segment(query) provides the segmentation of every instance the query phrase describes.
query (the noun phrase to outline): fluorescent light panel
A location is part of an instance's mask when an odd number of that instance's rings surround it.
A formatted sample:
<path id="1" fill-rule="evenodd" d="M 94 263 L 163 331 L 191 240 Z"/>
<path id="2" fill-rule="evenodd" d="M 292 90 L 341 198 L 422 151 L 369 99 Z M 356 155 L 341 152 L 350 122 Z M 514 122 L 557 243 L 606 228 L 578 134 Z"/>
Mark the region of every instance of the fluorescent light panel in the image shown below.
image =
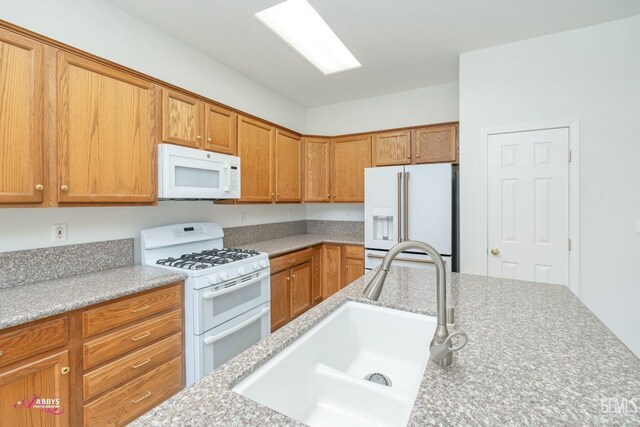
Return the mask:
<path id="1" fill-rule="evenodd" d="M 326 23 L 313 7 L 305 0 L 288 0 L 254 14 L 255 16 L 321 71 L 326 75 L 360 67 L 361 65 L 358 61 Z"/>

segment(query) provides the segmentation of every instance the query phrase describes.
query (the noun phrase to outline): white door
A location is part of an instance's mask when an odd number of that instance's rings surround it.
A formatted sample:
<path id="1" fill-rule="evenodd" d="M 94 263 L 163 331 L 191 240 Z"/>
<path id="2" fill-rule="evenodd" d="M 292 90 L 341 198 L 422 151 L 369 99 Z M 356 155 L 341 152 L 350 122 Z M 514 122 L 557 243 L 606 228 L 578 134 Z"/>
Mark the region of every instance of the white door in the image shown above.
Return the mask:
<path id="1" fill-rule="evenodd" d="M 488 276 L 569 285 L 569 128 L 540 130 L 490 135 L 488 139 L 488 156 L 487 160 L 488 176 Z"/>
<path id="2" fill-rule="evenodd" d="M 402 179 L 404 167 L 400 166 L 390 166 L 386 167 L 365 168 L 365 247 L 381 249 L 389 249 L 399 242 L 402 235 L 401 223 L 402 219 Z"/>
<path id="3" fill-rule="evenodd" d="M 452 164 L 444 163 L 442 164 L 433 164 L 405 166 L 405 183 L 407 196 L 404 200 L 405 206 L 405 239 L 422 241 L 431 245 L 442 255 L 452 255 Z"/>

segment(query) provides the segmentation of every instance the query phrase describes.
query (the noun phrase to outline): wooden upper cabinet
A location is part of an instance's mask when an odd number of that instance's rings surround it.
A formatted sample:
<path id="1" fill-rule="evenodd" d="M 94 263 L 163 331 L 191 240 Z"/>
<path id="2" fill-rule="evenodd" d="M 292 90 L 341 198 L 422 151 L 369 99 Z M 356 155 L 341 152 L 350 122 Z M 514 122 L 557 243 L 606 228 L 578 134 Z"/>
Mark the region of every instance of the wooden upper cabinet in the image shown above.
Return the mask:
<path id="1" fill-rule="evenodd" d="M 331 193 L 330 180 L 330 139 L 326 138 L 310 138 L 304 138 L 304 200 L 308 202 L 329 202 Z"/>
<path id="2" fill-rule="evenodd" d="M 238 154 L 241 160 L 241 202 L 273 202 L 275 195 L 273 184 L 272 167 L 273 161 L 272 157 L 275 131 L 273 127 L 265 123 L 242 116 L 238 116 Z"/>
<path id="3" fill-rule="evenodd" d="M 333 188 L 333 201 L 338 202 L 364 202 L 364 169 L 371 166 L 371 135 L 358 135 L 354 136 L 343 137 L 332 140 Z"/>
<path id="4" fill-rule="evenodd" d="M 69 414 L 74 410 L 69 398 L 69 352 L 65 350 L 58 353 L 33 359 L 14 367 L 9 370 L 0 371 L 0 394 L 3 410 L 0 425 L 13 426 L 69 426 Z M 35 395 L 44 399 L 59 399 L 60 408 L 52 409 L 56 412 L 60 411 L 60 414 L 48 413 L 41 409 L 29 408 L 26 399 L 31 400 Z M 19 402 L 24 404 L 15 407 Z"/>
<path id="5" fill-rule="evenodd" d="M 166 89 L 162 89 L 162 141 L 192 148 L 202 148 L 203 122 L 203 114 L 204 104 L 200 101 L 196 99 L 180 93 Z"/>
<path id="6" fill-rule="evenodd" d="M 420 164 L 423 163 L 434 163 L 457 162 L 457 124 L 432 126 L 414 130 L 412 133 L 414 151 L 414 163 Z"/>
<path id="7" fill-rule="evenodd" d="M 276 130 L 275 151 L 275 200 L 278 202 L 302 202 L 302 147 L 300 138 L 292 134 L 279 130 Z"/>
<path id="8" fill-rule="evenodd" d="M 373 165 L 380 166 L 411 164 L 411 131 L 405 131 L 379 133 L 373 136 Z"/>
<path id="9" fill-rule="evenodd" d="M 43 76 L 43 46 L 32 40 L 1 29 L 0 30 L 0 203 L 39 203 L 43 201 L 44 182 L 43 177 L 43 137 L 42 132 Z"/>
<path id="10" fill-rule="evenodd" d="M 113 68 L 64 52 L 58 51 L 58 202 L 63 203 L 129 203 L 152 202 L 157 199 L 156 184 L 157 179 L 155 131 L 155 86 L 149 82 Z"/>
<path id="11" fill-rule="evenodd" d="M 205 137 L 203 149 L 231 155 L 235 155 L 237 150 L 237 114 L 230 110 L 210 104 L 205 104 L 205 124 L 206 130 L 204 133 Z"/>

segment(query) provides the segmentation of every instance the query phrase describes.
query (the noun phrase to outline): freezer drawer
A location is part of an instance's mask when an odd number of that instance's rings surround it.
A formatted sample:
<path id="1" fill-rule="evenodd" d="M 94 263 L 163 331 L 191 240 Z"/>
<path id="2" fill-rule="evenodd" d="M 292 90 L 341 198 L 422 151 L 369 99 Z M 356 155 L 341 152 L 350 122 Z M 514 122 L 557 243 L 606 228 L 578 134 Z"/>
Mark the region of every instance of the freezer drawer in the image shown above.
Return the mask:
<path id="1" fill-rule="evenodd" d="M 435 265 L 430 257 L 426 254 L 406 253 L 402 253 L 393 261 L 392 266 L 398 266 L 422 269 L 429 269 L 435 271 Z M 384 250 L 377 250 L 367 249 L 365 252 L 365 270 L 371 270 L 379 266 L 384 258 L 388 251 Z M 447 272 L 451 272 L 452 266 L 452 261 L 450 256 L 443 256 L 443 258 Z"/>

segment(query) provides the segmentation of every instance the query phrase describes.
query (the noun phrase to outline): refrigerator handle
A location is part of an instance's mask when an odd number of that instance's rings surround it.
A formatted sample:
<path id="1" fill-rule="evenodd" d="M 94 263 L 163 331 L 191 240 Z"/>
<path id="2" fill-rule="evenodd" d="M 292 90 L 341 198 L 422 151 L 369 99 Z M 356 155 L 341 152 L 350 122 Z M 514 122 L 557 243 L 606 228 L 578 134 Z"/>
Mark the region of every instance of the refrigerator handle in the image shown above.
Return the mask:
<path id="1" fill-rule="evenodd" d="M 407 241 L 409 240 L 408 233 L 409 235 L 409 182 L 410 172 L 405 172 L 404 195 L 404 240 Z"/>
<path id="2" fill-rule="evenodd" d="M 396 220 L 398 229 L 397 234 L 397 241 L 398 243 L 402 242 L 402 223 L 401 219 L 402 199 L 402 172 L 398 172 L 397 175 L 397 215 Z"/>

